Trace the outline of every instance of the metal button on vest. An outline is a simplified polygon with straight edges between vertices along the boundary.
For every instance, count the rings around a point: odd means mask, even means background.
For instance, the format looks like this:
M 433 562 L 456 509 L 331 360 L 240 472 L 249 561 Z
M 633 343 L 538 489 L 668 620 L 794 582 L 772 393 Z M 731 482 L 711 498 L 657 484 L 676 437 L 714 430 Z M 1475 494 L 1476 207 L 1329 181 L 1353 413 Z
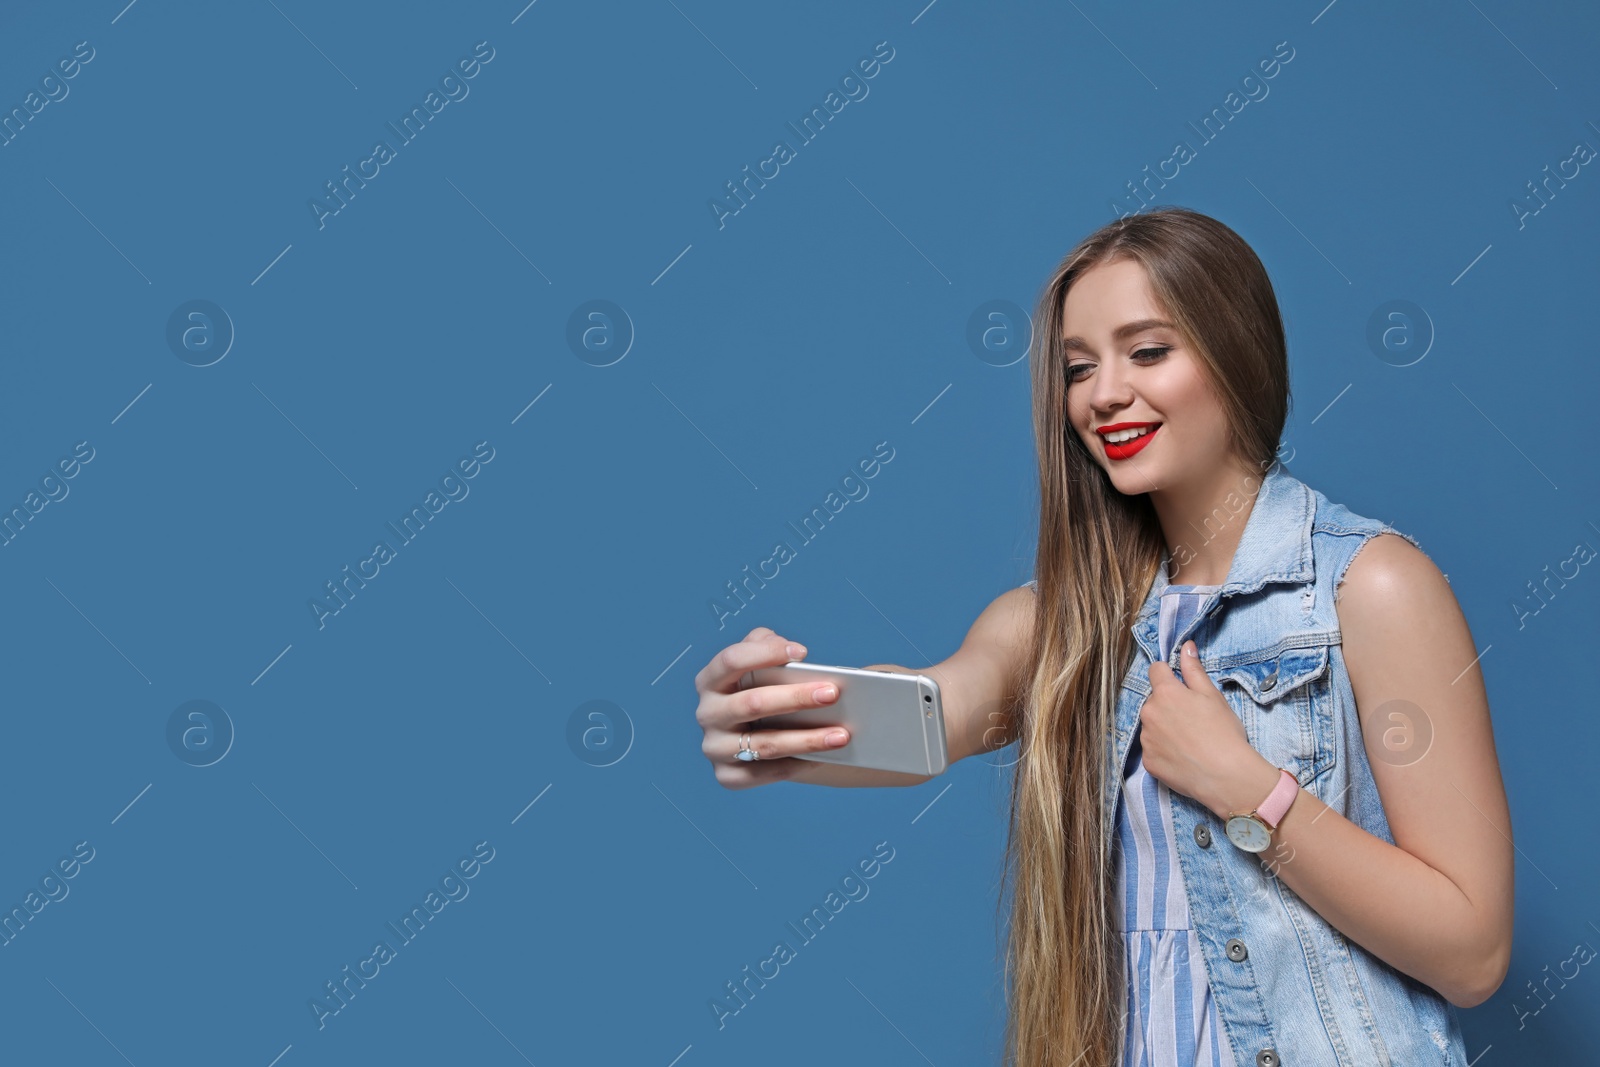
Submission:
M 1211 834 L 1207 826 L 1203 824 L 1197 824 L 1194 830 L 1193 835 L 1196 842 L 1201 848 L 1209 848 L 1211 844 Z
M 1274 1049 L 1269 1048 L 1261 1051 L 1256 1055 L 1255 1060 L 1257 1067 L 1281 1067 L 1282 1062 Z
M 1242 962 L 1248 957 L 1248 951 L 1244 942 L 1237 938 L 1230 938 L 1225 945 L 1226 955 L 1233 962 Z
M 1264 678 L 1261 684 L 1263 690 L 1270 690 L 1274 688 L 1278 677 L 1278 672 L 1275 670 Z

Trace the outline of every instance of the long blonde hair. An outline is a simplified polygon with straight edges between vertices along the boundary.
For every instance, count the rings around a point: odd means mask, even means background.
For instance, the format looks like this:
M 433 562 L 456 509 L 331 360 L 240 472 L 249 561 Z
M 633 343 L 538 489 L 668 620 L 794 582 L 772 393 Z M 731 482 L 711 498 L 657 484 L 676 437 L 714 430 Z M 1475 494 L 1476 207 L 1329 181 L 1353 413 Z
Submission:
M 1114 487 L 1069 423 L 1062 323 L 1066 292 L 1086 269 L 1114 260 L 1131 259 L 1144 265 L 1153 294 L 1200 362 L 1231 425 L 1238 454 L 1262 463 L 1275 455 L 1289 405 L 1286 342 L 1277 300 L 1262 262 L 1236 232 L 1210 217 L 1182 208 L 1161 208 L 1113 222 L 1084 239 L 1058 266 L 1038 301 L 1032 365 L 1032 407 L 1040 476 L 1040 520 L 1036 561 L 1037 589 L 1031 656 L 1034 669 L 1019 702 L 1016 763 L 1001 893 L 1015 874 L 1005 967 L 1010 981 L 1005 1042 L 1007 1067 L 1115 1067 L 1123 1031 L 1124 1000 L 1120 938 L 1113 927 L 1111 841 L 1103 800 L 1121 785 L 1107 773 L 1117 697 L 1132 654 L 1132 624 L 1160 567 L 1165 542 L 1148 496 L 1125 496 Z

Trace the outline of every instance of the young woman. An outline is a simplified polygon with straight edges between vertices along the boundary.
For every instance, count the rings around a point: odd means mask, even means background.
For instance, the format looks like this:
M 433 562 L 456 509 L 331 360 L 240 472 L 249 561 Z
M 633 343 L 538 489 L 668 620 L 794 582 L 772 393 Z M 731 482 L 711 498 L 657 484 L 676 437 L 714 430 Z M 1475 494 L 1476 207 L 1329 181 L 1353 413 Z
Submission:
M 1513 849 L 1477 649 L 1448 582 L 1411 536 L 1350 511 L 1294 478 L 1276 456 L 1289 402 L 1287 348 L 1275 294 L 1259 258 L 1231 228 L 1195 212 L 1171 207 L 1115 221 L 1084 240 L 1061 264 L 1041 295 L 1031 381 L 1042 504 L 1035 580 L 994 600 L 950 659 L 922 669 L 942 686 L 951 761 L 1018 743 L 1006 858 L 1014 886 L 1007 964 L 1010 983 L 1006 1061 L 1019 1067 L 1364 1067 L 1468 1064 L 1455 1008 L 1484 1002 L 1505 978 L 1512 936 Z M 832 686 L 778 685 L 736 690 L 744 671 L 804 657 L 805 649 L 763 627 L 719 652 L 696 677 L 704 750 L 720 783 L 735 790 L 782 779 L 837 786 L 913 785 L 928 779 L 792 758 L 848 742 L 841 729 L 748 730 L 757 719 L 834 700 Z

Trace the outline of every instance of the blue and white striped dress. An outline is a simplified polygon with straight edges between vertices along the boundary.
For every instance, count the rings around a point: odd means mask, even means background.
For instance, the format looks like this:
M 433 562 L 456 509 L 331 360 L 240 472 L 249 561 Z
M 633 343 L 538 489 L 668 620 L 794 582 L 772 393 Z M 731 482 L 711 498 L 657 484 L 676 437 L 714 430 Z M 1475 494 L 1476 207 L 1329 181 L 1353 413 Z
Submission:
M 1126 1005 L 1124 1067 L 1237 1067 L 1211 998 L 1198 935 L 1190 928 L 1186 894 L 1173 837 L 1170 790 L 1145 771 L 1138 732 L 1130 745 L 1128 771 L 1118 805 L 1114 851 L 1118 921 L 1125 948 Z M 1170 585 L 1163 593 L 1159 618 L 1159 652 L 1164 663 L 1171 652 L 1172 636 L 1183 631 L 1214 586 Z

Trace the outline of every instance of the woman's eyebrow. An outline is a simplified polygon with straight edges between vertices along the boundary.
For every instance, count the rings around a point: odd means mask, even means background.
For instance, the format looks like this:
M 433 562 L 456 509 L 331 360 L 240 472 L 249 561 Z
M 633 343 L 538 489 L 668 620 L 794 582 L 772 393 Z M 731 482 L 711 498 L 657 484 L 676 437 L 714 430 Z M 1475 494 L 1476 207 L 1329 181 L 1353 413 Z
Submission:
M 1113 339 L 1120 341 L 1131 335 L 1147 330 L 1160 328 L 1175 329 L 1174 324 L 1160 319 L 1148 318 L 1127 323 L 1113 330 Z M 1063 350 L 1091 352 L 1091 347 L 1079 336 L 1071 336 L 1063 340 Z

